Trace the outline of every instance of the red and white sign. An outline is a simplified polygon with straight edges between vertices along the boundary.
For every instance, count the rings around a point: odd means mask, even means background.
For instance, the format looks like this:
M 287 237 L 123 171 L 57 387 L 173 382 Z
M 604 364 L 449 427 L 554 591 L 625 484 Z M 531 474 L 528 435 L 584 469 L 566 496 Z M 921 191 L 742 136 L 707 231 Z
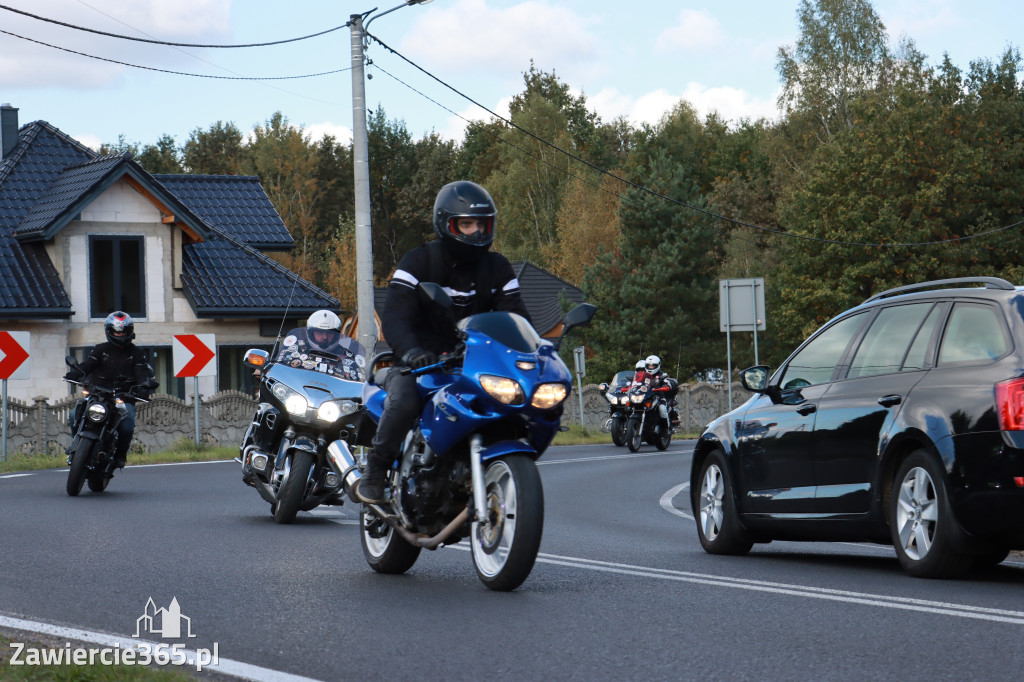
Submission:
M 210 376 L 216 376 L 216 363 L 212 362 L 216 356 L 215 334 L 204 334 L 192 335 L 174 335 L 172 342 L 173 370 L 175 378 Z
M 0 331 L 0 380 L 13 379 L 30 379 L 30 363 L 25 361 L 29 358 L 30 338 L 30 332 L 14 332 Z

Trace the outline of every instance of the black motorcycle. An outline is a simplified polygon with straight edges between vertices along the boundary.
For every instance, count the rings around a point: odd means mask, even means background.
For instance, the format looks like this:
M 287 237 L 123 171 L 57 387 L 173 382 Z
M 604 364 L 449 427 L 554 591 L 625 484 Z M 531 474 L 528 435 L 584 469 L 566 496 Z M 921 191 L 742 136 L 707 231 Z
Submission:
M 667 397 L 672 391 L 671 385 L 652 389 L 648 383 L 634 382 L 630 388 L 628 396 L 630 412 L 626 423 L 626 445 L 631 452 L 637 452 L 644 441 L 654 445 L 659 450 L 667 450 L 674 430 L 669 415 Z
M 299 510 L 308 511 L 320 505 L 342 505 L 345 489 L 343 477 L 355 460 L 348 446 L 355 443 L 364 414 L 361 403 L 362 382 L 349 380 L 329 371 L 341 361 L 335 356 L 324 353 L 305 359 L 299 367 L 280 362 L 271 364 L 267 351 L 252 349 L 245 354 L 244 365 L 261 372 L 258 408 L 240 446 L 239 462 L 242 466 L 244 483 L 256 489 L 271 506 L 271 513 L 278 523 L 292 523 Z M 339 471 L 333 471 L 329 462 L 341 462 Z
M 157 387 L 156 381 L 151 379 L 126 391 L 68 379 L 64 379 L 69 383 L 83 387 L 83 397 L 76 405 L 73 417 L 73 437 L 67 460 L 70 467 L 66 488 L 68 496 L 77 496 L 87 481 L 90 491 L 101 492 L 106 489 L 117 467 L 115 457 L 119 439 L 118 427 L 127 414 L 126 399 L 136 402 L 149 402 L 139 396 L 136 392 L 148 392 Z M 69 355 L 65 360 L 68 367 L 77 368 L 77 360 Z
M 609 405 L 609 418 L 605 423 L 604 430 L 610 432 L 614 445 L 622 447 L 626 442 L 627 407 L 629 403 L 628 390 L 634 376 L 634 371 L 623 371 L 617 373 L 611 383 L 601 383 L 599 388 Z

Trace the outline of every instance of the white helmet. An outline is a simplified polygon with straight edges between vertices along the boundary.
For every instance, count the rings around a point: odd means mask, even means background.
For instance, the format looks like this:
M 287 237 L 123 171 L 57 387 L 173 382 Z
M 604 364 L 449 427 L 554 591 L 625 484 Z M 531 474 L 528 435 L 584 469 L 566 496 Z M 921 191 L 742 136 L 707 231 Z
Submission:
M 320 310 L 313 313 L 307 320 L 307 340 L 311 347 L 324 350 L 337 343 L 341 335 L 341 321 L 338 315 L 328 310 Z
M 655 355 L 649 355 L 645 361 L 646 370 L 649 372 L 654 373 L 660 370 L 660 366 L 661 362 L 659 357 Z
M 635 370 L 638 371 L 642 370 L 645 368 L 645 364 L 644 360 L 638 360 L 635 366 Z

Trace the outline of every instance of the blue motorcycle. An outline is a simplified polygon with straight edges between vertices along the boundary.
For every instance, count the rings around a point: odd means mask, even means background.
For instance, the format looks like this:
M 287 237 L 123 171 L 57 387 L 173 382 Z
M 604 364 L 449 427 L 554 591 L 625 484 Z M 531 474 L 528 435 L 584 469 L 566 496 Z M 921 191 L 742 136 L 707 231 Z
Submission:
M 413 566 L 423 548 L 433 549 L 468 537 L 477 577 L 490 589 L 504 591 L 516 589 L 530 574 L 539 549 L 543 527 L 544 498 L 536 462 L 559 430 L 563 404 L 571 390 L 571 373 L 557 353 L 561 338 L 554 343 L 541 338 L 523 317 L 508 312 L 489 312 L 466 317 L 457 324 L 460 346 L 435 364 L 413 372 L 424 404 L 420 419 L 404 441 L 402 455 L 390 475 L 388 501 L 380 505 L 362 505 L 361 537 L 364 554 L 371 568 L 382 573 L 403 573 Z M 390 357 L 388 352 L 373 358 L 362 400 L 369 418 L 377 424 L 387 397 L 372 369 Z M 582 303 L 563 317 L 563 337 L 573 327 L 589 323 L 597 308 Z M 451 299 L 434 283 L 420 283 L 421 292 L 445 314 L 451 309 Z

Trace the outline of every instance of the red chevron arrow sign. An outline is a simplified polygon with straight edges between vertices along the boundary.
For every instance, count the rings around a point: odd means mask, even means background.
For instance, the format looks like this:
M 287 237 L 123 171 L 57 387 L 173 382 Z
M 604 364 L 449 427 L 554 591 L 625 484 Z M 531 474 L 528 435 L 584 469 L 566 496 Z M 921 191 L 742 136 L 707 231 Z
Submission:
M 29 358 L 30 332 L 12 332 L 0 331 L 0 380 L 15 379 L 30 379 L 29 370 L 31 364 L 24 362 Z
M 215 334 L 202 334 L 196 335 L 184 334 L 174 336 L 172 342 L 173 368 L 174 376 L 178 378 L 216 375 L 216 364 L 211 362 L 216 356 Z

